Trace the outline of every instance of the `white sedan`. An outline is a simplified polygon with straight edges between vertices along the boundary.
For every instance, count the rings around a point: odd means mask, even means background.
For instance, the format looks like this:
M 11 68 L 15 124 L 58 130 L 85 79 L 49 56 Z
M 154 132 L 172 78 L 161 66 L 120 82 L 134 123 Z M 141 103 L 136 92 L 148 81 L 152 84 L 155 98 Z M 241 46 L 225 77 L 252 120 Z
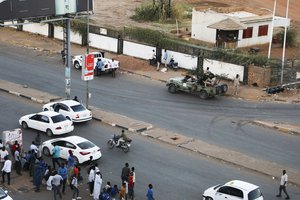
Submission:
M 48 136 L 56 135 L 60 135 L 68 133 L 74 130 L 73 122 L 69 120 L 64 116 L 61 114 L 51 111 L 46 111 L 38 113 L 30 114 L 24 116 L 19 119 L 19 124 L 24 128 L 30 128 L 38 130 L 44 132 L 46 132 Z
M 57 102 L 52 102 L 44 105 L 43 107 L 43 111 L 54 111 L 64 115 L 66 117 L 74 122 L 81 122 L 88 121 L 92 119 L 92 112 L 84 107 L 82 104 L 76 101 L 72 100 L 65 100 Z
M 7 190 L 3 190 L 0 186 L 0 199 L 3 200 L 13 200 L 7 193 L 9 192 Z
M 94 161 L 95 160 L 99 159 L 103 156 L 102 155 L 100 148 L 88 140 L 79 136 L 69 136 L 69 137 L 53 139 L 43 142 L 42 147 L 42 151 L 44 155 L 48 156 L 52 155 L 52 151 L 55 146 L 57 145 L 60 149 L 60 158 L 65 159 L 67 159 L 69 155 L 69 151 L 70 149 L 73 153 L 75 160 L 75 164 L 80 164 L 90 160 L 90 156 L 92 156 Z
M 211 187 L 204 191 L 203 196 L 203 200 L 255 200 L 263 200 L 263 196 L 259 186 L 246 182 L 238 180 L 234 180 L 222 185 L 218 185 Z

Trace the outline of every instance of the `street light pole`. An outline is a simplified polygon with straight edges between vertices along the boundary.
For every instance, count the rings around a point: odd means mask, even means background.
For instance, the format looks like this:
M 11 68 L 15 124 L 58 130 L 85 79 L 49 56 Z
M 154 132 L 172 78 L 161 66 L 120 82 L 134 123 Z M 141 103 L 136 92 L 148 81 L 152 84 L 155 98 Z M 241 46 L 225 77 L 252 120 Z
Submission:
M 87 0 L 87 14 L 88 12 L 87 21 L 87 54 L 89 54 L 89 0 Z M 89 100 L 89 96 L 90 98 L 89 91 L 89 82 L 87 79 L 86 84 L 86 107 L 88 110 Z
M 271 52 L 271 48 L 273 36 L 274 21 L 276 9 L 276 0 L 274 0 L 274 5 L 272 19 L 271 28 L 270 37 L 269 46 L 268 55 L 268 59 L 270 59 Z
M 281 76 L 281 86 L 283 83 L 283 73 L 285 61 L 285 56 L 286 40 L 287 30 L 288 18 L 289 4 L 289 0 L 287 0 L 286 16 L 285 30 L 284 33 L 284 41 L 283 46 L 282 61 Z

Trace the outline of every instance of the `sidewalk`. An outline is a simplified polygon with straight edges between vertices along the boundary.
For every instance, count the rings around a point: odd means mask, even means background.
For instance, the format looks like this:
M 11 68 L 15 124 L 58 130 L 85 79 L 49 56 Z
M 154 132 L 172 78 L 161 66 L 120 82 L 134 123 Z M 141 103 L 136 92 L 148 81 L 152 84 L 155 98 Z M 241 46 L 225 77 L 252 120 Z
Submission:
M 162 129 L 158 127 L 153 127 L 153 125 L 148 123 L 123 116 L 118 114 L 105 111 L 100 108 L 92 107 L 90 107 L 93 113 L 93 118 L 95 119 L 114 126 L 123 128 L 132 132 L 139 133 L 144 136 L 148 137 L 173 145 L 193 151 L 211 158 L 223 161 L 235 165 L 261 173 L 269 176 L 278 178 L 281 173 L 282 169 L 286 169 L 289 173 L 289 182 L 298 186 L 300 186 L 300 171 L 268 161 L 263 160 L 253 157 L 234 151 L 209 144 L 201 140 L 188 137 L 181 134 Z M 19 90 L 23 86 L 6 81 L 0 80 L 0 90 L 24 97 L 29 98 L 34 101 L 41 103 L 46 103 L 58 98 L 59 97 L 30 88 Z M 294 126 L 293 132 L 300 134 L 300 126 Z M 273 124 L 269 123 L 264 123 L 265 126 L 273 128 Z M 286 130 L 278 124 L 277 127 L 280 130 Z M 263 123 L 260 121 L 255 121 L 255 123 Z

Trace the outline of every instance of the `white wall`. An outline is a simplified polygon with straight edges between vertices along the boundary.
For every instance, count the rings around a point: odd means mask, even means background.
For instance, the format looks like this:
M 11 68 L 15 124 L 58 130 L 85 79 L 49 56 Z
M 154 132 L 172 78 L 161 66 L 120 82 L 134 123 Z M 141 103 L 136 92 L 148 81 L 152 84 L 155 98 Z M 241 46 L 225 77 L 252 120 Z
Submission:
M 72 31 L 70 33 L 70 40 L 73 44 L 74 43 L 81 45 L 82 43 L 82 37 L 79 33 Z
M 141 58 L 146 60 L 150 59 L 152 55 L 152 51 L 155 50 L 156 52 L 156 47 L 150 46 L 145 45 L 131 42 L 127 41 L 124 40 L 123 47 L 123 54 L 125 55 L 132 56 L 137 58 Z
M 172 56 L 176 63 L 177 61 L 180 68 L 189 69 L 195 69 L 197 66 L 197 58 L 198 57 L 187 54 L 167 50 L 169 59 L 168 58 L 168 62 Z M 164 50 L 162 50 L 162 58 L 164 54 Z
M 63 28 L 61 27 L 55 26 L 54 29 L 54 38 L 58 39 L 63 40 Z
M 46 36 L 48 36 L 48 24 L 25 24 L 27 25 L 23 25 L 23 30 L 28 32 L 40 34 Z
M 210 11 L 204 12 L 200 12 L 193 9 L 192 18 L 192 26 L 191 37 L 193 38 L 207 42 L 214 43 L 216 42 L 216 30 L 211 28 L 206 27 L 208 26 L 215 23 L 227 18 L 226 16 Z
M 117 51 L 118 40 L 114 38 L 109 37 L 101 35 L 97 35 L 97 34 L 90 33 L 89 36 L 90 42 L 90 46 L 93 47 L 109 51 L 114 52 L 116 53 Z
M 271 21 L 267 22 L 263 22 L 247 24 L 247 27 L 253 27 L 253 29 L 252 38 L 248 38 L 244 39 L 242 38 L 243 34 L 243 30 L 241 30 L 240 29 L 238 38 L 239 40 L 237 46 L 238 47 L 245 47 L 249 46 L 262 44 L 269 43 L 270 39 L 271 31 Z M 265 36 L 260 36 L 259 38 L 258 34 L 259 26 L 261 26 L 262 25 L 268 25 L 268 34 Z
M 229 63 L 222 62 L 214 60 L 208 59 L 204 59 L 203 70 L 206 70 L 207 67 L 209 67 L 209 70 L 213 73 L 217 75 L 226 77 L 229 79 L 233 80 L 233 79 L 238 73 L 240 76 L 241 81 L 244 80 L 244 66 L 237 65 Z

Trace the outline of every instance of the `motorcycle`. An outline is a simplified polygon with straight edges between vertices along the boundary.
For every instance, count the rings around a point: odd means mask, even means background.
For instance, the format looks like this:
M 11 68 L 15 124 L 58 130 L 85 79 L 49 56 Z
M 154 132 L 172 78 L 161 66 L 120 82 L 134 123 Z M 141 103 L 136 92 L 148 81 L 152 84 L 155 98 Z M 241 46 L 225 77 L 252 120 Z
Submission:
M 121 138 L 119 137 L 115 135 L 114 134 L 113 138 L 109 139 L 107 143 L 108 147 L 111 149 L 113 149 L 116 145 L 116 149 L 117 148 L 121 148 L 125 153 L 129 152 L 130 147 L 131 145 L 131 141 L 133 140 L 129 139 L 125 140 L 127 141 L 120 141 L 119 145 L 117 147 L 116 144 L 117 146 L 118 140 Z
M 178 68 L 178 62 L 174 62 L 176 61 L 172 58 L 171 59 L 167 65 L 167 67 L 174 70 L 175 72 Z

